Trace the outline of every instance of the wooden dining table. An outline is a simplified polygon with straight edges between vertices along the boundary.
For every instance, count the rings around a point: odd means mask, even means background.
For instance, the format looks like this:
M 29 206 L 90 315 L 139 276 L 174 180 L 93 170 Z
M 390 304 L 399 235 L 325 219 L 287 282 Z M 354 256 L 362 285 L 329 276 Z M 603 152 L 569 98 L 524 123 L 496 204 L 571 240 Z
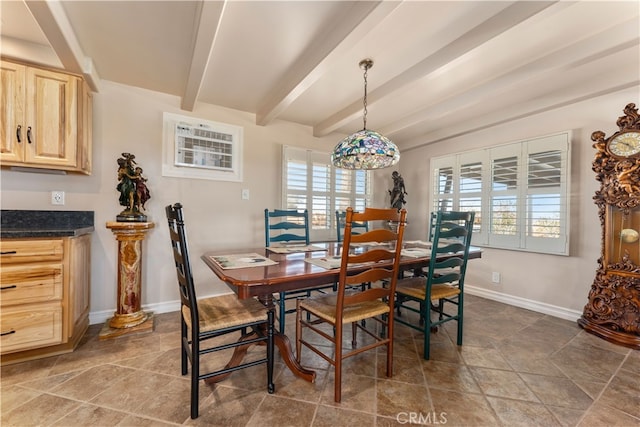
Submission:
M 337 242 L 311 243 L 316 250 L 307 250 L 299 252 L 293 246 L 288 253 L 273 252 L 274 248 L 256 248 L 210 251 L 203 254 L 201 258 L 210 269 L 235 292 L 240 299 L 256 297 L 269 309 L 274 309 L 274 293 L 308 289 L 337 282 L 340 268 L 326 268 L 318 265 L 314 261 L 328 260 L 339 256 L 342 244 Z M 274 340 L 287 367 L 296 375 L 310 382 L 315 381 L 315 372 L 301 366 L 296 359 L 289 338 L 284 334 L 275 331 Z M 265 261 L 273 264 L 260 266 L 260 262 L 244 268 L 226 268 L 218 261 L 222 258 L 232 256 L 243 256 L 250 257 L 255 254 L 268 260 Z M 412 271 L 429 266 L 431 250 L 424 250 L 421 254 L 401 257 L 400 271 Z M 250 345 L 236 347 L 233 355 L 226 367 L 237 366 L 243 359 Z M 469 259 L 482 257 L 480 248 L 470 247 Z M 218 382 L 231 374 L 222 374 L 208 379 L 208 382 Z M 420 244 L 405 243 L 404 247 L 408 249 L 420 247 Z M 254 337 L 250 334 L 243 339 L 248 340 Z M 365 246 L 361 250 L 368 250 Z M 353 272 L 358 272 L 356 267 Z M 259 331 L 253 333 L 265 333 Z

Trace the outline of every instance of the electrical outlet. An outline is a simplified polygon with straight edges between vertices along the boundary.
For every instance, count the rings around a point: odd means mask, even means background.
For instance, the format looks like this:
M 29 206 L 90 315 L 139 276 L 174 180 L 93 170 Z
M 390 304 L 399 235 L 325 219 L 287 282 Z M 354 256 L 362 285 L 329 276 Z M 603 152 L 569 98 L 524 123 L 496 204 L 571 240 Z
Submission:
M 499 272 L 492 272 L 492 282 L 496 284 L 499 284 L 501 279 L 500 274 Z
M 65 203 L 65 195 L 64 191 L 52 191 L 51 194 L 51 204 L 54 205 L 64 205 Z
M 242 200 L 249 200 L 249 189 L 242 189 L 242 193 L 241 194 Z

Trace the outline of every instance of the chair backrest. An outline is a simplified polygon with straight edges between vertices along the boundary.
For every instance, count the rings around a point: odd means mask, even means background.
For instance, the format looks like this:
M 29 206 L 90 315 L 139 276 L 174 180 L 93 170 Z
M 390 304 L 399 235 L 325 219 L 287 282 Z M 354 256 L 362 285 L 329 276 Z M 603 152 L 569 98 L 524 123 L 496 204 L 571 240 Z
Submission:
M 429 227 L 428 242 L 432 242 L 436 223 L 437 213 L 437 212 L 432 211 L 429 216 Z
M 168 205 L 165 209 L 169 228 L 169 232 L 175 264 L 181 302 L 181 310 L 184 318 L 186 314 L 184 310 L 188 310 L 191 330 L 195 337 L 199 332 L 199 320 L 197 302 L 190 260 L 186 233 L 183 214 L 183 207 L 179 202 L 173 205 Z
M 435 222 L 433 227 L 432 248 L 430 263 L 427 271 L 427 300 L 430 300 L 431 286 L 439 284 L 447 284 L 458 286 L 462 292 L 473 228 L 474 212 L 439 211 L 435 213 Z M 445 255 L 451 255 L 444 258 Z
M 265 208 L 265 244 L 267 248 L 274 243 L 283 243 L 298 242 L 308 244 L 310 243 L 309 232 L 309 224 L 308 211 L 287 210 L 275 209 L 272 212 Z
M 342 211 L 336 210 L 336 219 L 337 241 L 341 242 L 343 237 L 346 219 L 346 211 Z M 369 230 L 368 222 L 353 222 L 352 225 L 352 234 L 360 234 Z
M 346 212 L 345 228 L 340 271 L 338 284 L 337 313 L 343 312 L 344 307 L 352 304 L 380 299 L 386 299 L 393 314 L 395 288 L 397 283 L 402 246 L 402 242 L 406 220 L 406 210 L 365 208 L 363 213 L 354 212 L 352 208 L 348 208 Z M 371 229 L 361 234 L 354 234 L 352 227 L 355 222 L 379 221 L 384 224 L 391 222 L 398 223 L 397 227 Z M 368 282 L 372 283 L 378 281 L 388 281 L 387 285 L 383 287 L 373 287 L 355 292 L 353 286 Z M 360 268 L 366 266 L 364 271 L 354 274 L 353 268 Z M 374 246 L 366 246 L 367 242 Z M 343 316 L 337 316 L 339 320 Z

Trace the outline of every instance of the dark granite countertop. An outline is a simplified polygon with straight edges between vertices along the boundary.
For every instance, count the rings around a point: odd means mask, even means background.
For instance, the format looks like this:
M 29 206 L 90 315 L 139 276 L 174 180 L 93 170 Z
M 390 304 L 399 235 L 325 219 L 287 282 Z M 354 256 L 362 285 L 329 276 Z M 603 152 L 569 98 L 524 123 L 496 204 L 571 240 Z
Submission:
M 0 210 L 0 238 L 65 237 L 71 237 L 78 236 L 90 233 L 94 231 L 94 211 L 47 211 L 25 210 Z

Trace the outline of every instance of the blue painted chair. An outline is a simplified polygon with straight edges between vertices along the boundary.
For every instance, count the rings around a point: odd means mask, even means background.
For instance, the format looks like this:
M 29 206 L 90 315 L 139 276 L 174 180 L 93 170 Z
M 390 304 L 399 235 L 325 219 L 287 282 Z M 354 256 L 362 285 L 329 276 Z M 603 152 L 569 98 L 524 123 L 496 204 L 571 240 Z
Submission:
M 181 375 L 187 375 L 189 361 L 191 365 L 191 382 L 190 415 L 192 419 L 198 418 L 199 388 L 199 381 L 218 375 L 227 375 L 234 371 L 263 363 L 267 363 L 267 388 L 269 393 L 276 391 L 273 381 L 274 349 L 274 313 L 255 299 L 240 300 L 233 294 L 197 299 L 192 274 L 182 207 L 180 203 L 165 207 L 181 302 Z M 201 369 L 206 367 L 200 363 L 201 357 L 216 351 L 244 346 L 254 342 L 266 342 L 266 357 L 261 358 L 232 367 L 202 373 Z M 228 334 L 238 332 L 241 339 L 233 343 L 224 340 L 218 345 L 201 346 L 201 342 Z M 253 332 L 247 333 L 248 328 Z
M 267 248 L 275 244 L 285 244 L 289 243 L 310 244 L 309 229 L 309 218 L 307 209 L 303 211 L 275 209 L 271 211 L 265 208 L 265 244 Z M 333 288 L 333 284 L 302 291 L 298 291 L 280 292 L 278 301 L 279 309 L 279 328 L 281 333 L 285 334 L 285 320 L 286 314 L 290 314 L 295 312 L 295 308 L 286 309 L 286 301 L 300 297 L 306 297 L 310 296 L 312 291 Z
M 335 214 L 336 216 L 336 221 L 337 241 L 342 243 L 345 225 L 346 215 L 346 211 L 342 211 L 336 210 Z M 368 222 L 357 222 L 352 224 L 352 234 L 360 234 L 369 230 L 369 226 Z
M 474 212 L 449 212 L 436 212 L 433 228 L 431 258 L 428 268 L 422 270 L 423 274 L 399 281 L 396 290 L 396 321 L 424 333 L 424 359 L 430 359 L 430 333 L 439 326 L 449 321 L 457 321 L 457 345 L 462 345 L 463 337 L 463 317 L 464 281 L 473 228 Z M 418 314 L 418 322 L 412 322 L 401 316 L 400 307 Z M 432 312 L 437 314 L 437 321 L 431 321 Z

